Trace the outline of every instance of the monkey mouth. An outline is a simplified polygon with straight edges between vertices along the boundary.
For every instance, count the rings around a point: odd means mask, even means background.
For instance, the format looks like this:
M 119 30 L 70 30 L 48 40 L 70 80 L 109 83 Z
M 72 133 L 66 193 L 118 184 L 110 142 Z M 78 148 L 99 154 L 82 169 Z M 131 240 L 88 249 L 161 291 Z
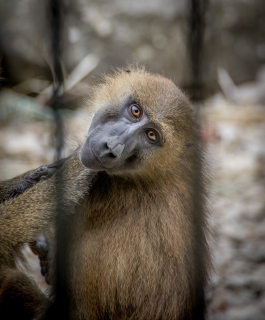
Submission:
M 103 165 L 103 164 L 98 157 L 93 149 L 91 147 L 91 151 L 94 157 L 98 164 L 100 164 L 101 168 L 108 171 L 112 169 L 113 168 L 108 167 L 105 165 Z
M 93 148 L 89 148 L 91 149 L 91 153 L 92 153 L 96 161 L 101 167 L 101 169 L 110 173 L 111 172 L 117 172 L 115 171 L 119 170 L 120 166 L 120 161 L 118 161 L 115 163 L 111 163 L 109 166 L 105 164 L 104 165 L 100 159 L 101 158 L 97 156 L 95 150 L 94 152 Z

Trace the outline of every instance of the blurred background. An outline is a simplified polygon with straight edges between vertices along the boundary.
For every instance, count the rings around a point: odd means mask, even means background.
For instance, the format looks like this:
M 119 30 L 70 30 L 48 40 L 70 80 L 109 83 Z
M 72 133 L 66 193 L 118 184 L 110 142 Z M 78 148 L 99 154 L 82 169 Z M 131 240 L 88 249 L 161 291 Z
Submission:
M 208 290 L 209 320 L 254 320 L 265 319 L 265 133 L 265 0 L 147 0 L 69 0 L 59 1 L 61 13 L 60 31 L 56 36 L 52 27 L 54 22 L 50 7 L 50 1 L 24 0 L 0 0 L 0 62 L 1 66 L 0 113 L 0 179 L 6 179 L 56 159 L 56 122 L 54 118 L 54 52 L 56 45 L 60 53 L 60 65 L 64 80 L 64 94 L 56 92 L 59 103 L 56 108 L 63 122 L 62 134 L 64 138 L 61 153 L 64 157 L 73 151 L 87 134 L 86 111 L 78 109 L 85 105 L 94 84 L 98 82 L 102 74 L 132 63 L 144 65 L 148 71 L 159 73 L 170 78 L 187 93 L 194 102 L 196 109 L 200 105 L 202 137 L 211 159 L 212 177 L 211 218 L 212 238 L 210 242 L 213 255 L 214 270 Z M 193 25 L 192 6 L 196 3 L 200 5 L 199 16 Z M 194 31 L 200 31 L 194 44 Z M 197 83 L 194 65 L 198 65 L 197 76 Z M 38 279 L 39 283 L 43 284 L 43 279 Z

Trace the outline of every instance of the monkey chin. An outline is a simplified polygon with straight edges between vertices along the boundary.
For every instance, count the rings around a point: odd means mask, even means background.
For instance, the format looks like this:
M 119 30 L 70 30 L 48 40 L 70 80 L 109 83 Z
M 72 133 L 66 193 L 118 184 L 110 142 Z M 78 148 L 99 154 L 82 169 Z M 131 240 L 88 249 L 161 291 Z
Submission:
M 106 166 L 102 164 L 91 148 L 88 151 L 87 147 L 83 153 L 81 148 L 80 152 L 79 157 L 83 165 L 89 169 L 99 172 L 103 171 L 109 174 L 110 175 L 122 175 L 126 174 L 129 176 L 135 173 L 138 167 L 135 155 L 133 155 L 127 158 L 126 163 L 125 165 L 121 165 L 121 161 L 117 161 L 117 164 L 113 166 L 109 167 Z
M 82 146 L 79 152 L 79 156 L 80 160 L 84 166 L 92 170 L 99 171 L 104 171 L 110 174 L 123 174 L 135 172 L 141 162 L 139 156 L 135 150 L 130 151 L 127 153 L 126 151 L 115 157 L 112 153 L 108 152 L 103 152 L 98 155 L 99 152 L 94 150 L 93 145 L 88 137 L 85 142 Z

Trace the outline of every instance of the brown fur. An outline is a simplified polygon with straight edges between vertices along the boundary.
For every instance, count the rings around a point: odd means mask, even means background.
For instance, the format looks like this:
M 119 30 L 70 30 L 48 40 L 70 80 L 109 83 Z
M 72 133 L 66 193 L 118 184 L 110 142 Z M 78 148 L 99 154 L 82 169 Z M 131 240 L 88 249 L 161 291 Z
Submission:
M 11 198 L 0 204 L 0 241 L 1 245 L 0 256 L 0 267 L 14 266 L 14 259 L 20 248 L 25 243 L 35 240 L 38 235 L 50 227 L 53 223 L 55 219 L 57 202 L 56 200 L 57 190 L 59 183 L 64 185 L 64 204 L 65 210 L 73 210 L 73 208 L 80 200 L 84 195 L 89 185 L 89 181 L 92 179 L 91 171 L 85 168 L 79 160 L 78 151 L 68 158 L 68 160 L 56 174 L 48 180 L 41 181 L 36 185 L 17 197 Z M 21 176 L 2 183 L 2 190 L 7 190 L 26 175 Z
M 203 319 L 205 310 L 204 292 L 208 274 L 209 256 L 205 237 L 206 229 L 206 205 L 203 175 L 201 167 L 202 159 L 192 108 L 183 93 L 170 81 L 160 76 L 147 73 L 143 70 L 135 69 L 130 72 L 120 71 L 104 80 L 95 90 L 92 107 L 96 109 L 104 108 L 105 104 L 111 104 L 113 115 L 118 110 L 121 102 L 128 94 L 132 95 L 163 133 L 164 146 L 141 156 L 139 168 L 129 171 L 112 174 L 103 171 L 98 173 L 89 192 L 89 182 L 86 187 L 83 179 L 78 189 L 74 185 L 86 170 L 81 166 L 72 168 L 73 156 L 65 163 L 69 170 L 64 178 L 65 198 L 66 207 L 74 212 L 67 222 L 71 230 L 71 239 L 67 241 L 69 248 L 69 285 L 71 318 L 95 320 L 104 319 L 134 320 L 163 319 L 172 320 Z M 26 206 L 25 224 L 27 228 L 20 231 L 20 237 L 16 236 L 17 228 L 12 228 L 10 223 L 11 234 L 8 236 L 0 223 L 0 236 L 9 237 L 6 251 L 10 252 L 9 246 L 32 240 L 49 222 L 56 207 L 55 178 L 37 185 L 16 200 L 20 199 L 20 204 L 12 212 L 14 221 L 20 220 Z M 36 204 L 40 211 L 36 220 Z M 73 206 L 77 201 L 81 204 Z M 38 219 L 38 226 L 34 225 Z
M 20 254 L 21 247 L 24 243 L 33 241 L 43 232 L 49 229 L 54 225 L 57 211 L 57 196 L 63 184 L 64 197 L 62 210 L 66 212 L 73 212 L 73 209 L 85 195 L 89 188 L 90 182 L 93 177 L 91 170 L 85 168 L 79 160 L 79 153 L 76 152 L 68 158 L 66 163 L 58 170 L 55 175 L 48 180 L 41 181 L 36 185 L 18 196 L 13 198 L 8 198 L 13 187 L 21 183 L 32 171 L 15 178 L 0 183 L 1 195 L 4 200 L 0 205 L 0 242 L 1 246 L 0 253 L 0 319 L 35 319 L 36 314 L 41 314 L 49 304 L 48 300 L 33 281 L 20 271 L 16 269 L 15 261 Z
M 8 180 L 0 181 L 0 204 L 14 196 L 14 187 L 21 183 L 22 182 L 23 184 L 23 182 L 31 172 L 34 172 L 34 170 L 33 170 Z
M 8 268 L 2 268 L 0 276 L 0 312 L 1 320 L 17 319 L 24 320 L 33 319 L 36 314 L 36 312 L 41 306 L 47 304 L 46 300 L 48 300 L 45 296 L 39 289 L 35 283 L 28 278 L 25 274 L 21 272 L 16 269 Z
M 209 257 L 205 237 L 206 226 L 205 207 L 205 198 L 203 182 L 199 183 L 193 179 L 201 179 L 201 154 L 198 148 L 198 141 L 192 108 L 186 98 L 174 84 L 165 78 L 137 70 L 129 73 L 121 71 L 111 77 L 106 77 L 104 83 L 95 90 L 94 106 L 103 106 L 110 102 L 115 108 L 119 108 L 120 102 L 128 93 L 133 94 L 137 102 L 148 111 L 151 118 L 163 131 L 165 142 L 163 148 L 145 155 L 139 168 L 135 171 L 125 173 L 111 174 L 100 172 L 84 202 L 78 207 L 74 217 L 76 223 L 70 252 L 71 268 L 69 276 L 73 303 L 73 318 L 102 319 L 107 315 L 110 319 L 202 319 L 204 311 L 204 289 L 206 283 Z

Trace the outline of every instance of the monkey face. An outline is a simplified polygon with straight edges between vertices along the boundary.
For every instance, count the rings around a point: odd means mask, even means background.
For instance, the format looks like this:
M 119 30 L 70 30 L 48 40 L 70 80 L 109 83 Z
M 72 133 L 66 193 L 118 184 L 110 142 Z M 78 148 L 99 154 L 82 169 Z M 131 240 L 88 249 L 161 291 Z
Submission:
M 151 121 L 147 112 L 130 96 L 122 103 L 119 109 L 114 112 L 112 107 L 106 107 L 102 110 L 98 111 L 95 115 L 90 126 L 86 140 L 81 149 L 81 160 L 85 166 L 95 170 L 102 171 L 119 172 L 130 171 L 134 169 L 138 166 L 145 155 L 150 152 L 163 147 L 164 142 L 162 133 L 159 127 Z
M 168 79 L 139 70 L 134 70 L 129 73 L 120 71 L 112 77 L 106 77 L 105 82 L 95 89 L 94 104 L 98 111 L 94 115 L 86 140 L 81 149 L 81 161 L 86 167 L 99 171 L 106 171 L 110 173 L 116 173 L 133 172 L 139 174 L 145 171 L 150 175 L 162 168 L 171 167 L 177 162 L 185 145 L 190 138 L 191 128 L 193 121 L 193 112 L 187 100 L 180 90 Z

